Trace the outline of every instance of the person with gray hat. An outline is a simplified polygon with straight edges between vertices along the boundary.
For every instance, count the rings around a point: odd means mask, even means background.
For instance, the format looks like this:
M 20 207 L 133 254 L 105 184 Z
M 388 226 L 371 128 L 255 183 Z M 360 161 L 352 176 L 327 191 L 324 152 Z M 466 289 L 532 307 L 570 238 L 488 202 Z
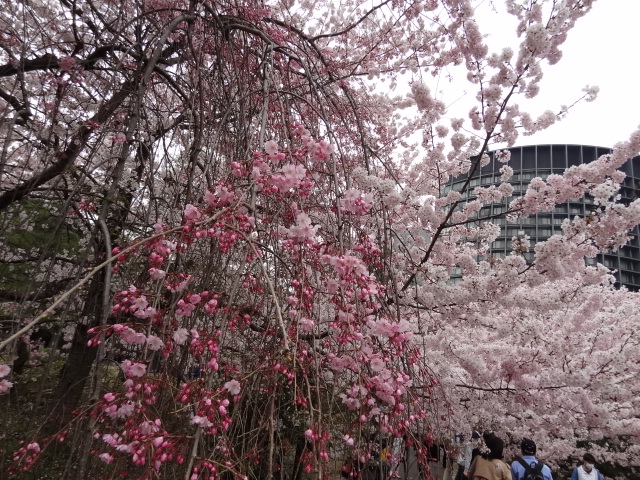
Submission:
M 553 480 L 552 474 L 550 468 L 536 458 L 537 447 L 534 441 L 525 437 L 520 444 L 521 448 L 522 456 L 517 458 L 512 462 L 511 467 L 512 480 Z

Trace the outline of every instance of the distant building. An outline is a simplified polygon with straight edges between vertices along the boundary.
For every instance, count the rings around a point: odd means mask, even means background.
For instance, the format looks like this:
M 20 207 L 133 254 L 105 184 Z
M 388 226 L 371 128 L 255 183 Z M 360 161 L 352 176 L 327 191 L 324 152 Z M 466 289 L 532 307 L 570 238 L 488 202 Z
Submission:
M 509 203 L 524 193 L 531 179 L 538 177 L 544 179 L 551 174 L 562 174 L 567 167 L 591 162 L 600 156 L 611 152 L 610 148 L 580 145 L 553 145 L 510 147 L 511 158 L 508 164 L 515 171 L 509 182 L 514 188 L 513 196 L 506 201 L 484 206 L 479 213 L 478 218 L 501 214 L 506 211 Z M 553 211 L 540 213 L 514 223 L 507 222 L 503 217 L 492 220 L 503 228 L 501 234 L 491 246 L 491 256 L 496 257 L 503 257 L 511 252 L 512 237 L 524 234 L 530 237 L 531 251 L 525 254 L 526 260 L 533 260 L 534 255 L 532 250 L 536 243 L 548 239 L 552 234 L 561 233 L 562 220 L 578 215 L 583 215 L 592 208 L 593 203 L 589 195 L 584 198 L 557 205 Z M 600 263 L 616 271 L 617 286 L 622 285 L 633 291 L 640 291 L 640 231 L 637 226 L 632 232 L 632 238 L 627 245 L 615 252 L 599 254 L 596 259 L 585 259 L 590 264 Z M 500 168 L 504 165 L 493 158 L 495 153 L 491 151 L 489 164 L 480 168 L 472 177 L 468 191 L 463 198 L 464 203 L 475 199 L 474 188 L 500 184 Z M 621 168 L 627 175 L 621 189 L 621 201 L 627 204 L 637 198 L 640 193 L 640 155 L 630 160 Z M 454 178 L 446 188 L 445 193 L 452 189 L 460 190 L 468 177 Z M 460 271 L 456 270 L 451 278 L 455 283 L 461 276 Z

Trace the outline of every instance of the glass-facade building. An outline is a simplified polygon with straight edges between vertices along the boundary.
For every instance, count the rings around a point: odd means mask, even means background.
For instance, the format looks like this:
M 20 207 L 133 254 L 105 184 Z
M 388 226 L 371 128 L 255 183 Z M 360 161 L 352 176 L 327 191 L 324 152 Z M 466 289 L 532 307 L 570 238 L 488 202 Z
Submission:
M 530 181 L 537 176 L 544 179 L 551 174 L 562 174 L 566 168 L 590 162 L 602 155 L 611 152 L 609 148 L 582 145 L 561 145 L 553 144 L 516 147 L 508 149 L 512 155 L 507 165 L 513 168 L 514 174 L 508 181 L 514 188 L 513 196 L 500 203 L 485 205 L 478 214 L 478 219 L 505 213 L 511 201 L 525 193 Z M 504 217 L 490 220 L 501 226 L 501 234 L 491 246 L 491 256 L 496 257 L 503 257 L 511 252 L 512 237 L 524 234 L 529 236 L 531 245 L 530 252 L 524 254 L 528 261 L 533 260 L 533 248 L 537 242 L 544 241 L 554 234 L 561 233 L 561 224 L 565 219 L 583 215 L 594 207 L 592 200 L 588 195 L 582 198 L 557 205 L 553 211 L 539 213 L 513 223 L 507 221 Z M 631 233 L 632 238 L 626 245 L 617 251 L 600 254 L 594 259 L 585 259 L 590 264 L 601 263 L 615 271 L 618 286 L 623 285 L 633 291 L 640 291 L 640 232 L 637 225 Z M 488 164 L 479 168 L 472 177 L 467 192 L 463 194 L 462 206 L 469 201 L 475 200 L 474 188 L 501 184 L 501 175 L 500 168 L 504 165 L 494 158 L 494 152 L 489 152 L 490 160 Z M 621 202 L 627 204 L 637 198 L 640 193 L 640 155 L 628 161 L 621 169 L 627 174 L 621 189 Z M 468 178 L 468 176 L 454 178 L 446 187 L 445 193 L 452 189 L 460 191 Z M 461 275 L 457 269 L 452 276 L 454 283 Z

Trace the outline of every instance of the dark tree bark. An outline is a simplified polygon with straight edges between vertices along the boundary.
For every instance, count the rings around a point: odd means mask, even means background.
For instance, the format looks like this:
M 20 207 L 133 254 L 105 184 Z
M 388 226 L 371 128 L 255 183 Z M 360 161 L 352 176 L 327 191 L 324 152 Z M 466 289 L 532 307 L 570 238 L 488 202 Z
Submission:
M 60 373 L 60 378 L 52 396 L 53 405 L 45 429 L 46 433 L 53 434 L 65 429 L 74 417 L 73 413 L 81 402 L 85 388 L 96 359 L 97 347 L 87 345 L 89 338 L 88 330 L 100 324 L 101 309 L 104 287 L 104 277 L 100 275 L 91 282 L 87 296 L 88 300 L 82 315 L 91 319 L 87 324 L 81 323 L 77 324 L 67 360 Z

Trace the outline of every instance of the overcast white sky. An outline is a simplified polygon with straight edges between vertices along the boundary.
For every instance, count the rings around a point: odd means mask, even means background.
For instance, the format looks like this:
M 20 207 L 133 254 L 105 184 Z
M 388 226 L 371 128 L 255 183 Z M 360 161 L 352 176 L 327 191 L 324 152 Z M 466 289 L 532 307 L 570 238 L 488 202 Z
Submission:
M 561 105 L 570 105 L 581 96 L 581 90 L 586 85 L 599 85 L 600 91 L 597 101 L 587 103 L 583 101 L 572 109 L 567 117 L 547 130 L 528 137 L 520 136 L 517 145 L 549 143 L 576 143 L 609 147 L 619 141 L 624 140 L 640 125 L 640 37 L 638 33 L 640 17 L 640 0 L 596 0 L 592 10 L 586 17 L 579 19 L 562 48 L 563 58 L 554 66 L 544 65 L 545 76 L 541 84 L 541 92 L 526 109 L 536 116 L 548 109 L 558 112 Z M 504 17 L 494 12 L 491 0 L 485 0 L 477 11 L 481 31 L 489 33 L 488 44 L 504 46 L 513 41 L 514 35 L 510 32 L 508 37 L 502 37 L 503 31 L 513 32 L 512 23 L 505 24 Z M 487 31 L 487 21 L 496 27 L 492 33 Z M 439 87 L 446 91 L 448 87 L 441 83 Z M 472 100 L 474 94 L 467 93 L 468 100 Z M 496 0 L 496 6 L 501 6 L 502 0 Z M 464 98 L 455 103 L 465 103 Z

